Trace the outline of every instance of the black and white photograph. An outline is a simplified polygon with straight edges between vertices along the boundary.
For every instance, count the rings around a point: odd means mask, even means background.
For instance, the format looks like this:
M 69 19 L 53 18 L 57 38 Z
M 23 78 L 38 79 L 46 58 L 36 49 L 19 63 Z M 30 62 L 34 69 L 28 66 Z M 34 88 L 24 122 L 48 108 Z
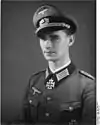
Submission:
M 46 0 L 17 0 L 1 0 L 1 125 L 96 125 L 97 118 L 96 117 L 96 109 L 97 105 L 96 94 L 96 85 L 97 87 L 96 78 L 96 0 L 63 0 L 65 1 L 59 0 L 52 1 Z

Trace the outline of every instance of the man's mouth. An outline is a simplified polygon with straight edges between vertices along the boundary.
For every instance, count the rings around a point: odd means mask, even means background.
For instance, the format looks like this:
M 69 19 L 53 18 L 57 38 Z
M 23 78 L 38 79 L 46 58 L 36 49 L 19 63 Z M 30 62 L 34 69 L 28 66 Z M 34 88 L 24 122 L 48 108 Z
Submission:
M 52 54 L 56 52 L 50 51 L 44 51 L 44 53 Z

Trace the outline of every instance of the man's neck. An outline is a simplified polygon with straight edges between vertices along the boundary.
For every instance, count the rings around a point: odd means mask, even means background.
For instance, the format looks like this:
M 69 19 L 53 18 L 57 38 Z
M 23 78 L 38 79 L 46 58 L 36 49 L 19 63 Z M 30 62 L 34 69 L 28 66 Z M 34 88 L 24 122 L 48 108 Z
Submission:
M 64 61 L 60 60 L 62 61 L 57 61 L 53 62 L 55 61 L 50 61 L 48 62 L 50 70 L 54 73 L 58 71 L 66 66 L 68 66 L 69 65 L 71 61 L 70 58 L 68 58 Z

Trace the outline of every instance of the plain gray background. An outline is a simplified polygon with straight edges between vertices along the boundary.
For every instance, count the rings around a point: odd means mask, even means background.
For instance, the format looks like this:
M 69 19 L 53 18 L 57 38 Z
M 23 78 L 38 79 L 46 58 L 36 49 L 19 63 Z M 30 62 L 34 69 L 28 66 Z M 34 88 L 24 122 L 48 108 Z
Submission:
M 95 27 L 95 2 L 91 1 L 53 1 L 49 2 L 45 1 L 46 2 L 40 1 L 29 1 L 31 2 L 23 1 L 14 2 L 12 1 L 2 1 L 1 4 L 1 69 L 1 102 L 2 106 L 1 109 L 2 121 L 8 121 L 13 119 L 19 112 L 21 108 L 22 99 L 24 94 L 25 88 L 32 73 L 39 71 L 46 68 L 47 67 L 47 63 L 42 55 L 41 50 L 39 46 L 39 41 L 36 37 L 34 33 L 34 27 L 32 21 L 33 15 L 36 9 L 41 5 L 45 3 L 49 3 L 50 4 L 55 5 L 62 11 L 67 14 L 72 16 L 77 20 L 78 26 L 78 30 L 76 35 L 76 39 L 74 44 L 71 48 L 70 50 L 72 59 L 74 63 L 75 63 L 77 67 L 95 76 L 96 64 L 96 51 L 95 53 L 96 45 L 96 40 L 95 36 L 96 32 Z

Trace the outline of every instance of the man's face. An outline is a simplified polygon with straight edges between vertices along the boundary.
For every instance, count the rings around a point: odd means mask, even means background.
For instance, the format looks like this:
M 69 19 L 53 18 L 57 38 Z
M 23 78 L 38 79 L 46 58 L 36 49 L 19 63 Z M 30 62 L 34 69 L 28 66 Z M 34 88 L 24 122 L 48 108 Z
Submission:
M 45 34 L 41 37 L 43 38 L 40 38 L 40 46 L 42 50 L 44 56 L 47 61 L 53 61 L 62 60 L 66 58 L 67 58 L 68 54 L 69 54 L 69 50 L 70 36 L 69 36 L 62 30 L 58 30 L 60 31 L 55 31 L 51 33 L 47 34 Z

